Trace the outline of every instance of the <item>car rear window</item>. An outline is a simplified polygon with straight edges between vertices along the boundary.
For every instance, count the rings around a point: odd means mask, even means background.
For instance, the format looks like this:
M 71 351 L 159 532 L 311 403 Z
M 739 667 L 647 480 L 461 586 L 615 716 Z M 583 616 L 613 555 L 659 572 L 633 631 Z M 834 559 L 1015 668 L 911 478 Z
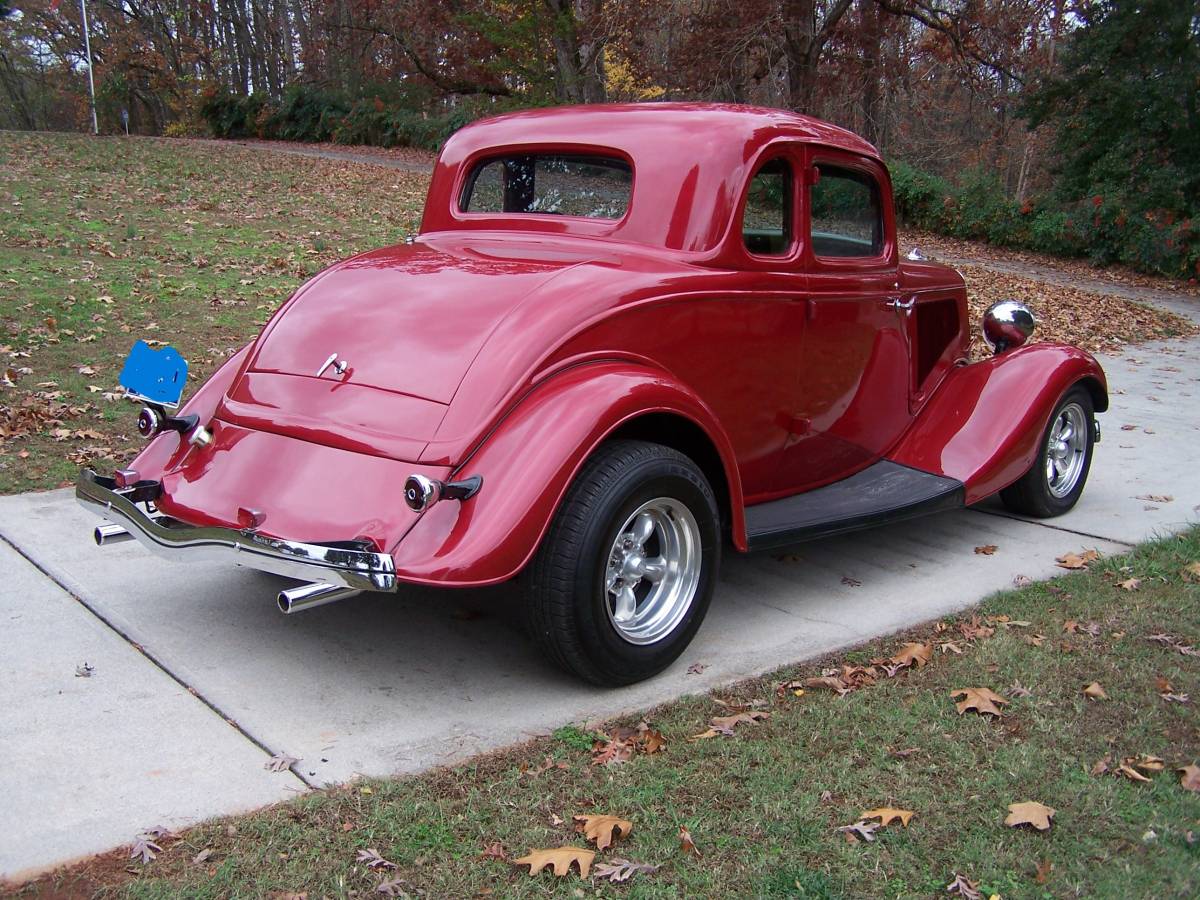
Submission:
M 517 213 L 572 216 L 615 220 L 623 217 L 628 207 L 632 183 L 632 167 L 624 160 L 613 157 L 560 154 L 516 154 L 487 158 L 476 165 L 466 183 L 460 202 L 460 211 L 468 213 Z

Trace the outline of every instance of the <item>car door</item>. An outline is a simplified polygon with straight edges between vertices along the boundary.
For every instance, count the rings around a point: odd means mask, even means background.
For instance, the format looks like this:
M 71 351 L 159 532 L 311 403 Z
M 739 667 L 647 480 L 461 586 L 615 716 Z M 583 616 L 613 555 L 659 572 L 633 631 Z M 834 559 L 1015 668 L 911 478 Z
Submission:
M 796 367 L 794 412 L 778 482 L 781 493 L 804 490 L 843 478 L 879 459 L 911 422 L 909 398 L 911 380 L 905 302 L 900 299 L 895 231 L 885 171 L 875 160 L 814 146 L 807 159 L 801 212 L 806 292 L 806 320 Z

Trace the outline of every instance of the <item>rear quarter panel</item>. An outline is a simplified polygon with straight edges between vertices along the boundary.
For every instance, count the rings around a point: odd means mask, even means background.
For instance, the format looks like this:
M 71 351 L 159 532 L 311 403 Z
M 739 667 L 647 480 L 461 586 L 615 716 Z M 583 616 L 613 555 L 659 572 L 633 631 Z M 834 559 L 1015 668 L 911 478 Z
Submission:
M 623 423 L 648 412 L 667 412 L 696 424 L 711 437 L 723 462 L 731 496 L 731 527 L 735 536 L 743 535 L 742 498 L 731 446 L 715 416 L 698 397 L 661 370 L 619 361 L 600 361 L 576 365 L 543 382 L 507 415 L 483 444 L 457 469 L 457 477 L 480 475 L 484 482 L 478 494 L 466 502 L 443 501 L 430 507 L 403 540 L 392 550 L 398 578 L 409 582 L 470 586 L 500 582 L 517 574 L 532 557 L 579 468 L 600 443 Z

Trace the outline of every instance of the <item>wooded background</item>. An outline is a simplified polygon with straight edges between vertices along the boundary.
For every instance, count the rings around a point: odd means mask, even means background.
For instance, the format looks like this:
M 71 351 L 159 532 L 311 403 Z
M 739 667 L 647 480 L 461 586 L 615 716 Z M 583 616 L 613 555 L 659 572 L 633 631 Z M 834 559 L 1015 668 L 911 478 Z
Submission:
M 1200 0 L 441 0 L 93 0 L 88 4 L 101 131 L 118 132 L 125 109 L 133 133 L 264 138 L 436 148 L 456 128 L 481 116 L 528 106 L 631 100 L 699 99 L 768 105 L 814 114 L 865 135 L 891 159 L 901 213 L 910 221 L 946 233 L 1109 260 L 1179 276 L 1200 275 L 1200 243 L 1190 221 L 1200 213 Z M 90 124 L 79 0 L 0 0 L 0 128 L 82 130 Z

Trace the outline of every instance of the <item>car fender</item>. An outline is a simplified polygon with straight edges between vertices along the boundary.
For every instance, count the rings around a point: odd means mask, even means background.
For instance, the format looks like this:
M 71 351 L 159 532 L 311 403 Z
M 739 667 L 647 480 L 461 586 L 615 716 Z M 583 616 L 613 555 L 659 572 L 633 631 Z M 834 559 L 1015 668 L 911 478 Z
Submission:
M 585 362 L 562 370 L 533 387 L 493 429 L 455 472 L 457 478 L 480 476 L 483 480 L 481 491 L 467 501 L 444 500 L 431 506 L 392 551 L 397 577 L 403 581 L 465 587 L 501 582 L 515 576 L 533 556 L 571 482 L 589 455 L 621 426 L 644 415 L 666 413 L 689 421 L 705 433 L 718 453 L 728 489 L 731 532 L 736 545 L 745 546 L 742 494 L 731 443 L 713 414 L 695 394 L 664 371 L 626 361 Z M 713 485 L 720 502 L 722 486 Z
M 184 404 L 177 414 L 183 416 L 193 414 L 197 415 L 201 424 L 206 426 L 211 422 L 222 399 L 233 383 L 247 358 L 253 343 L 244 346 L 225 361 Z M 138 472 L 141 479 L 159 480 L 164 472 L 174 467 L 187 452 L 189 445 L 182 435 L 177 432 L 168 430 L 160 433 L 149 442 L 128 467 Z
M 1038 342 L 951 371 L 888 457 L 896 462 L 959 480 L 966 486 L 965 502 L 974 503 L 1017 481 L 1034 462 L 1041 437 L 1057 402 L 1072 387 L 1081 383 L 1090 391 L 1097 412 L 1108 409 L 1107 380 L 1098 362 L 1086 352 L 1064 344 Z

